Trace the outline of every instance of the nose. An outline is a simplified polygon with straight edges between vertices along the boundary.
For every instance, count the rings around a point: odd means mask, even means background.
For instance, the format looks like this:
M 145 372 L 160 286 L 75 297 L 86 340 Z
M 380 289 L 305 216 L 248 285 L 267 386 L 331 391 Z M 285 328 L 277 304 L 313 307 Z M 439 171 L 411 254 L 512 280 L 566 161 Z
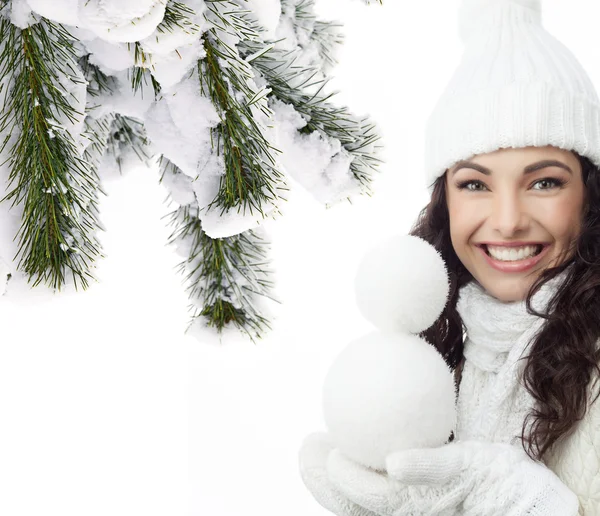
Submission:
M 530 217 L 525 202 L 519 197 L 518 193 L 503 193 L 505 194 L 495 196 L 492 205 L 492 212 L 490 217 L 492 228 L 495 231 L 503 238 L 513 238 L 528 230 L 530 222 Z

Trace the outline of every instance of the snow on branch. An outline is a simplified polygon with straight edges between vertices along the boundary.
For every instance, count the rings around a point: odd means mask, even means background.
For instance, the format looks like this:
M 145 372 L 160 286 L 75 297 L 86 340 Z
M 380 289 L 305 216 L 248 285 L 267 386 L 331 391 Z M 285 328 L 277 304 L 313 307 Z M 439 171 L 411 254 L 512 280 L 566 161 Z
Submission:
M 97 206 L 103 177 L 124 173 L 135 163 L 160 163 L 160 181 L 178 206 L 170 215 L 175 228 L 169 242 L 177 246 L 193 312 L 192 323 L 223 329 L 232 324 L 252 337 L 268 324 L 267 300 L 271 300 L 264 221 L 280 214 L 292 181 L 327 206 L 366 192 L 380 161 L 377 125 L 367 116 L 354 115 L 348 107 L 336 105 L 326 87 L 343 39 L 339 23 L 317 19 L 312 0 L 29 0 L 0 0 L 0 154 L 8 166 L 10 191 L 1 201 L 11 200 L 22 209 L 17 266 L 6 255 L 12 243 L 0 242 L 0 295 L 5 291 L 7 278 L 19 267 L 36 285 L 42 281 L 57 290 L 67 283 L 69 270 L 76 285 L 87 287 L 95 261 L 103 255 L 94 233 L 102 229 Z

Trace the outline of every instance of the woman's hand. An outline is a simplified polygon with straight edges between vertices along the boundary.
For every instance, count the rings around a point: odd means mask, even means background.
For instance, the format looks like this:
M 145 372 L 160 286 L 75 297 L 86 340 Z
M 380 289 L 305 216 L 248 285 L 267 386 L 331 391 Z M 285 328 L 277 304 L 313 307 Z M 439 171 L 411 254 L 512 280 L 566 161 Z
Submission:
M 480 441 L 455 441 L 437 448 L 413 449 L 391 454 L 386 461 L 387 473 L 381 473 L 362 466 L 347 458 L 336 449 L 330 452 L 327 463 L 327 474 L 334 488 L 351 501 L 377 514 L 384 516 L 416 515 L 507 516 L 545 515 L 576 516 L 578 509 L 578 500 L 575 494 L 565 486 L 555 474 L 542 464 L 531 460 L 520 446 Z
M 344 456 L 333 444 L 326 432 L 307 436 L 300 451 L 300 469 L 304 483 L 319 503 L 338 516 L 434 516 L 577 516 L 578 502 L 576 495 L 566 487 L 554 473 L 542 464 L 532 461 L 521 447 L 500 443 L 477 441 L 455 441 L 437 448 L 412 449 L 392 454 L 386 459 L 387 472 L 379 472 L 363 466 Z
M 306 437 L 302 444 L 299 455 L 299 464 L 301 477 L 305 485 L 319 504 L 338 516 L 379 516 L 372 512 L 351 501 L 334 488 L 327 475 L 326 466 L 328 457 L 334 447 L 327 433 L 313 433 Z

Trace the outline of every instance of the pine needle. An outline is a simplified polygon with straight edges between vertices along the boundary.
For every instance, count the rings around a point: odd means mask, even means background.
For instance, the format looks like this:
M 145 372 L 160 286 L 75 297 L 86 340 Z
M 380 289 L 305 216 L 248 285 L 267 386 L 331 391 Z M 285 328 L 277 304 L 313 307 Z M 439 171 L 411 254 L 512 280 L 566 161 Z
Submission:
M 72 38 L 61 26 L 44 20 L 22 30 L 14 26 L 7 19 L 0 19 L 0 40 L 4 43 L 0 55 L 0 76 L 10 77 L 10 85 L 5 92 L 0 119 L 0 132 L 8 135 L 0 145 L 0 154 L 12 140 L 9 150 L 10 171 L 8 186 L 16 185 L 1 201 L 13 199 L 13 205 L 23 204 L 23 217 L 19 232 L 18 267 L 27 274 L 34 287 L 42 282 L 59 291 L 65 280 L 65 272 L 70 270 L 77 290 L 78 283 L 85 289 L 88 285 L 88 279 L 95 279 L 90 271 L 94 261 L 101 255 L 100 244 L 93 234 L 99 227 L 96 202 L 98 181 L 92 166 L 81 157 L 70 133 L 57 120 L 66 119 L 74 122 L 80 114 L 71 105 L 71 95 L 62 84 L 85 82 L 77 65 Z
M 201 318 L 209 326 L 215 326 L 220 334 L 227 324 L 232 323 L 245 333 L 255 342 L 252 331 L 257 338 L 262 338 L 261 332 L 265 326 L 271 329 L 267 319 L 256 305 L 260 295 L 280 303 L 270 295 L 273 283 L 266 279 L 271 271 L 265 268 L 268 245 L 260 235 L 261 230 L 256 231 L 250 230 L 230 237 L 215 239 L 208 236 L 203 230 L 199 215 L 198 205 L 195 201 L 188 205 L 181 206 L 169 214 L 169 226 L 176 226 L 169 238 L 169 244 L 181 245 L 184 249 L 189 249 L 189 256 L 177 266 L 179 272 L 184 273 L 191 305 L 192 315 L 188 329 Z M 179 174 L 183 173 L 171 162 L 162 156 L 160 164 L 162 173 L 161 182 L 166 174 Z
M 247 207 L 252 214 L 256 210 L 264 216 L 262 204 L 268 201 L 275 205 L 281 192 L 289 190 L 283 173 L 277 169 L 273 151 L 282 152 L 270 144 L 255 110 L 259 110 L 271 119 L 273 112 L 267 107 L 266 88 L 256 91 L 250 85 L 253 78 L 252 68 L 239 54 L 237 49 L 227 44 L 224 32 L 243 39 L 250 38 L 258 40 L 260 36 L 255 25 L 237 4 L 226 0 L 206 0 L 210 23 L 214 26 L 206 32 L 203 41 L 206 57 L 198 62 L 198 71 L 202 94 L 210 98 L 222 120 L 218 126 L 212 129 L 212 140 L 217 153 L 222 153 L 225 163 L 225 172 L 221 177 L 218 195 L 207 207 L 208 211 L 214 204 L 221 208 L 221 214 L 237 206 L 237 213 L 242 207 L 245 214 Z

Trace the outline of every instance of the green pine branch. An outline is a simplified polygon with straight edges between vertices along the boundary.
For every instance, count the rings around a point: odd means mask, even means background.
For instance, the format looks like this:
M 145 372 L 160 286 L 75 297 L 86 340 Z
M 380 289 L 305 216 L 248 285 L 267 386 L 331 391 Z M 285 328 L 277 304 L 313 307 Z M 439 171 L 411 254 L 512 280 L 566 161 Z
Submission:
M 261 331 L 266 327 L 271 329 L 267 319 L 261 314 L 257 304 L 258 296 L 267 297 L 280 303 L 270 295 L 273 283 L 266 279 L 271 271 L 265 268 L 268 243 L 260 236 L 260 231 L 249 230 L 231 237 L 213 239 L 204 232 L 200 221 L 198 204 L 194 202 L 180 207 L 167 215 L 169 221 L 168 225 L 176 227 L 169 237 L 169 244 L 179 244 L 189 251 L 189 256 L 177 265 L 178 271 L 185 275 L 186 288 L 191 302 L 192 317 L 186 331 L 200 318 L 207 326 L 216 328 L 219 334 L 226 325 L 233 324 L 255 341 L 252 333 L 258 338 L 262 338 Z M 183 174 L 171 161 L 161 157 L 161 182 L 166 174 Z
M 318 131 L 330 137 L 338 139 L 346 151 L 353 156 L 350 171 L 368 196 L 373 195 L 370 186 L 373 179 L 372 174 L 382 162 L 380 157 L 381 145 L 375 145 L 382 138 L 375 123 L 367 116 L 361 118 L 353 115 L 346 106 L 334 106 L 329 100 L 336 92 L 325 94 L 321 93 L 330 79 L 315 79 L 320 74 L 318 69 L 299 66 L 295 63 L 299 51 L 285 51 L 273 46 L 265 52 L 261 52 L 261 44 L 251 41 L 245 41 L 239 45 L 241 54 L 263 75 L 271 90 L 271 94 L 283 102 L 292 105 L 297 112 L 303 115 L 308 123 L 298 132 L 308 134 Z M 316 92 L 308 93 L 316 87 Z
M 216 127 L 211 129 L 213 146 L 223 157 L 226 169 L 221 177 L 218 196 L 207 206 L 208 210 L 215 204 L 222 208 L 222 212 L 237 207 L 239 212 L 242 205 L 245 212 L 249 206 L 251 214 L 256 210 L 265 217 L 261 204 L 269 199 L 274 205 L 282 190 L 287 190 L 284 176 L 277 168 L 271 151 L 282 152 L 270 144 L 257 120 L 257 115 L 252 109 L 260 110 L 270 118 L 272 114 L 266 103 L 267 90 L 254 91 L 250 85 L 253 78 L 253 71 L 249 64 L 241 58 L 236 48 L 232 48 L 221 36 L 225 32 L 237 37 L 259 39 L 258 30 L 245 15 L 248 11 L 241 10 L 238 5 L 227 0 L 205 0 L 213 27 L 206 32 L 203 42 L 206 57 L 198 61 L 198 71 L 202 94 L 210 98 L 222 121 Z
M 0 40 L 3 44 L 0 56 L 0 76 L 9 77 L 11 86 L 5 90 L 0 119 L 0 132 L 8 135 L 0 145 L 0 154 L 12 142 L 9 151 L 10 170 L 8 186 L 13 188 L 1 201 L 10 200 L 23 206 L 22 224 L 19 230 L 18 267 L 26 273 L 35 286 L 42 282 L 58 290 L 64 285 L 66 272 L 71 271 L 76 289 L 79 284 L 85 289 L 88 285 L 88 279 L 95 279 L 90 271 L 94 260 L 103 256 L 94 233 L 99 227 L 96 202 L 98 183 L 94 170 L 79 154 L 73 138 L 57 120 L 64 117 L 74 122 L 79 114 L 71 105 L 71 95 L 62 87 L 62 83 L 83 83 L 77 63 L 71 37 L 62 26 L 44 20 L 22 30 L 14 26 L 6 19 L 0 19 Z

